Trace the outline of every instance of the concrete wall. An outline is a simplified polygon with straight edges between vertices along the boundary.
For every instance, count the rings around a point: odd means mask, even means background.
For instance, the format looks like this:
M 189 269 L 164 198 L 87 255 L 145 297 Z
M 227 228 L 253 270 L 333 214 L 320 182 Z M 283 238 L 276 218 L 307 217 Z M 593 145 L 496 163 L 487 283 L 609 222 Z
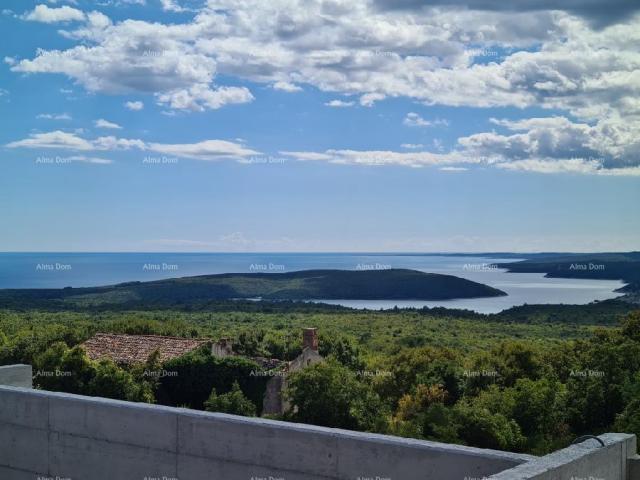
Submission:
M 370 480 L 458 480 L 481 478 L 535 459 L 531 456 L 304 425 L 95 398 L 10 387 L 0 387 L 0 480 L 31 480 L 55 478 L 77 480 L 327 480 L 331 479 Z
M 636 439 L 634 435 L 614 433 L 608 433 L 599 436 L 605 443 L 604 448 L 598 441 L 590 440 L 566 448 L 490 477 L 490 480 L 630 480 L 640 480 L 635 475 L 631 476 L 627 469 L 632 465 L 628 461 L 636 455 Z
M 27 388 L 32 388 L 32 377 L 33 377 L 31 365 L 18 364 L 16 365 L 0 366 L 0 385 L 13 386 Z

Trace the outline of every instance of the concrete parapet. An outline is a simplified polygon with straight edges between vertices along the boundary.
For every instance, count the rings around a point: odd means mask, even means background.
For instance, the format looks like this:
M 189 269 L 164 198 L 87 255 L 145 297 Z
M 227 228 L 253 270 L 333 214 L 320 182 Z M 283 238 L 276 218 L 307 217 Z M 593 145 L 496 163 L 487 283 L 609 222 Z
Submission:
M 31 365 L 18 364 L 16 365 L 0 366 L 0 385 L 12 386 L 26 388 L 32 388 L 33 382 L 33 374 Z
M 253 479 L 314 480 L 373 478 L 396 480 L 460 480 L 487 476 L 532 460 L 537 457 L 446 444 L 261 419 L 58 393 L 2 386 L 0 390 L 0 444 L 7 448 L 0 449 L 0 479 L 57 478 L 75 480 L 249 480 Z
M 558 480 L 562 479 L 585 480 L 631 480 L 628 475 L 628 460 L 636 454 L 636 439 L 634 435 L 618 433 L 606 433 L 598 437 L 604 442 L 604 446 L 595 440 L 589 440 L 566 448 L 489 477 L 489 480 Z

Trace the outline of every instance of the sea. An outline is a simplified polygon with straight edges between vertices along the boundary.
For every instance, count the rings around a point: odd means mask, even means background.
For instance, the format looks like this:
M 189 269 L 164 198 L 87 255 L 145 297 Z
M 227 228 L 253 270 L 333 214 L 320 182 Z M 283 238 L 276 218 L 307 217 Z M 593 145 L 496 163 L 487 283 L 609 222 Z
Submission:
M 314 269 L 374 270 L 394 268 L 405 268 L 427 272 L 453 275 L 489 285 L 506 292 L 508 296 L 440 301 L 356 300 L 315 300 L 361 309 L 385 309 L 409 307 L 441 307 L 467 309 L 482 313 L 496 313 L 514 306 L 526 304 L 583 304 L 617 297 L 622 294 L 614 291 L 625 285 L 622 281 L 604 280 L 548 278 L 538 273 L 512 273 L 493 267 L 494 263 L 515 261 L 519 259 L 484 256 L 469 256 L 434 254 L 324 253 L 0 253 L 0 289 L 84 287 L 110 285 L 132 281 L 144 281 L 209 274 L 262 272 L 277 273 Z

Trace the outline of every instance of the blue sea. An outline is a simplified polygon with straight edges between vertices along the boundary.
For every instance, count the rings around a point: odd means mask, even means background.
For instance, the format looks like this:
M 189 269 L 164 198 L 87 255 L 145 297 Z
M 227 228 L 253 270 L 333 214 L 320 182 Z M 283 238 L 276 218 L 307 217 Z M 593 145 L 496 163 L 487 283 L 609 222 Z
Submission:
M 504 291 L 509 295 L 501 297 L 440 301 L 334 300 L 325 302 L 359 308 L 375 309 L 401 307 L 441 306 L 451 308 L 464 308 L 483 313 L 496 313 L 510 307 L 525 304 L 584 304 L 620 296 L 615 290 L 625 285 L 620 281 L 547 278 L 537 273 L 511 273 L 491 267 L 491 263 L 514 260 L 491 257 L 403 254 L 326 253 L 0 253 L 0 288 L 43 288 L 82 287 L 108 285 L 131 281 L 143 281 L 208 274 L 258 272 L 275 273 L 314 269 L 345 269 L 354 270 L 406 268 L 428 272 L 454 275 L 490 285 Z

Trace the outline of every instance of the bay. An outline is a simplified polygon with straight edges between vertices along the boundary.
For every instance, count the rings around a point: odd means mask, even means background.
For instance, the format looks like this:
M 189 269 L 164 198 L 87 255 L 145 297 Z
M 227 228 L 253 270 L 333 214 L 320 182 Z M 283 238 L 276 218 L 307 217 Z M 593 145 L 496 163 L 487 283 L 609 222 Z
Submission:
M 146 281 L 189 276 L 224 273 L 249 273 L 253 272 L 278 273 L 312 269 L 337 269 L 360 270 L 395 268 L 407 268 L 426 272 L 448 274 L 479 282 L 505 291 L 509 295 L 501 297 L 449 300 L 445 301 L 327 300 L 326 303 L 339 304 L 355 308 L 380 309 L 426 306 L 469 309 L 482 313 L 496 313 L 510 307 L 525 304 L 584 304 L 620 296 L 615 290 L 625 285 L 622 281 L 548 278 L 538 273 L 509 273 L 491 266 L 494 262 L 515 261 L 512 258 L 473 256 L 410 254 L 348 253 L 0 253 L 0 288 L 52 288 L 102 286 L 132 281 Z

